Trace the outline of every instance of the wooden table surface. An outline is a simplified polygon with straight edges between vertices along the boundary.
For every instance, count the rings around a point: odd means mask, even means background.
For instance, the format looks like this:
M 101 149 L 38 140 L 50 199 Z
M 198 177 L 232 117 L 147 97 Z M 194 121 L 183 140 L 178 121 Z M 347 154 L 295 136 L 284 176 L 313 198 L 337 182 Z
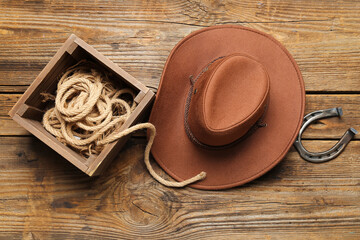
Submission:
M 305 1 L 279 0 L 209 1 L 205 0 L 145 1 L 92 0 L 70 1 L 30 0 L 26 1 L 0 0 L 0 239 L 229 239 L 360 239 L 360 134 L 350 143 L 340 157 L 328 163 L 312 164 L 301 159 L 293 147 L 283 161 L 263 177 L 243 186 L 224 191 L 205 191 L 188 188 L 172 189 L 162 186 L 150 177 L 143 162 L 143 153 L 146 141 L 141 135 L 132 137 L 105 173 L 101 177 L 90 178 L 77 169 L 10 119 L 7 113 L 17 100 L 70 34 L 74 33 L 148 86 L 157 87 L 166 58 L 175 44 L 192 31 L 218 24 L 237 24 L 257 29 L 270 34 L 284 44 L 296 60 L 302 72 L 306 87 L 306 112 L 341 106 L 345 116 L 318 121 L 304 133 L 306 147 L 310 150 L 325 150 L 332 146 L 350 126 L 360 131 L 360 1 Z

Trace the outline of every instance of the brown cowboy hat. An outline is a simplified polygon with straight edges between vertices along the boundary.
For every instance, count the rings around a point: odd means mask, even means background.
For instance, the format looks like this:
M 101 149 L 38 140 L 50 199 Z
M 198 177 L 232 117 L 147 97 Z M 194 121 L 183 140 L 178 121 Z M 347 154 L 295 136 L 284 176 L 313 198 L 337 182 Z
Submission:
M 300 129 L 304 113 L 305 97 L 304 83 L 298 66 L 288 51 L 274 38 L 257 30 L 233 25 L 224 25 L 205 28 L 192 33 L 177 44 L 170 54 L 165 65 L 154 105 L 151 113 L 150 122 L 154 124 L 158 132 L 151 151 L 155 159 L 168 174 L 179 181 L 190 178 L 202 171 L 206 172 L 206 178 L 190 186 L 201 189 L 224 189 L 244 184 L 264 174 L 276 165 L 286 154 L 293 143 Z

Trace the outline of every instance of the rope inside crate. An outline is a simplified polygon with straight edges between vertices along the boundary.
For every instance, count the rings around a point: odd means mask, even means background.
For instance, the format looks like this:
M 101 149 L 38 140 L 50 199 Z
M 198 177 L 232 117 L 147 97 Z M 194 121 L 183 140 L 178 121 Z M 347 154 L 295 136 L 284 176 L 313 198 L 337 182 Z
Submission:
M 176 182 L 168 181 L 159 176 L 153 169 L 149 161 L 150 150 L 154 140 L 156 132 L 155 127 L 150 123 L 140 123 L 122 131 L 119 131 L 136 107 L 134 90 L 127 88 L 123 88 L 119 90 L 112 85 L 106 74 L 101 73 L 93 63 L 83 60 L 66 70 L 58 83 L 56 96 L 46 93 L 42 93 L 45 101 L 51 100 L 55 101 L 55 106 L 46 111 L 43 117 L 43 124 L 46 130 L 58 138 L 58 140 L 74 149 L 86 158 L 93 154 L 98 155 L 103 149 L 106 144 L 110 143 L 141 129 L 147 129 L 150 133 L 148 143 L 145 150 L 144 160 L 147 168 L 152 176 L 158 181 L 164 185 L 172 187 L 182 187 L 205 178 L 207 173 L 203 172 L 191 178 L 181 182 Z M 131 96 L 131 100 L 125 101 L 125 95 Z

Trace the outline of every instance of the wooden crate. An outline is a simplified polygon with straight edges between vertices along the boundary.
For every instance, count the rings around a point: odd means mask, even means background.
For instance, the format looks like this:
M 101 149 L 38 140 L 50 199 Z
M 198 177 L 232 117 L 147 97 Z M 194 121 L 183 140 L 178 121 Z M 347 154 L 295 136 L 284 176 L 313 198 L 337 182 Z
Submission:
M 83 59 L 90 60 L 98 64 L 102 68 L 111 74 L 113 79 L 121 82 L 134 90 L 137 94 L 134 100 L 137 104 L 136 108 L 129 118 L 123 125 L 121 130 L 128 128 L 138 122 L 144 115 L 149 108 L 155 96 L 153 92 L 129 74 L 75 35 L 71 35 L 33 82 L 22 96 L 10 111 L 9 114 L 14 120 L 62 156 L 84 172 L 90 176 L 99 175 L 108 165 L 111 161 L 118 153 L 128 138 L 124 138 L 106 145 L 99 155 L 86 158 L 82 156 L 59 141 L 43 127 L 41 122 L 42 117 L 45 112 L 46 103 L 42 102 L 43 97 L 39 94 L 43 92 L 55 93 L 60 75 L 69 67 Z

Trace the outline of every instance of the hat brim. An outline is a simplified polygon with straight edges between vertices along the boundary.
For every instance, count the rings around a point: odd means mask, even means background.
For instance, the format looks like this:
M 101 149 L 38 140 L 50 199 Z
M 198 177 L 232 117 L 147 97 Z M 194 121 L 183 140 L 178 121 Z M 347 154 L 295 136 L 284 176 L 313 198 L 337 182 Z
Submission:
M 271 169 L 282 160 L 292 145 L 298 133 L 303 119 L 305 104 L 305 94 L 304 83 L 298 66 L 288 51 L 276 40 L 272 37 L 256 30 L 240 26 L 230 25 L 223 25 L 202 29 L 192 33 L 180 41 L 171 52 L 165 65 L 154 105 L 150 117 L 150 122 L 155 125 L 157 132 L 151 151 L 156 161 L 170 176 L 179 181 L 185 180 L 203 171 L 207 172 L 207 178 L 190 186 L 195 188 L 212 190 L 230 188 L 244 184 L 262 175 Z M 259 129 L 244 140 L 229 148 L 218 150 L 203 149 L 190 141 L 184 129 L 184 115 L 186 98 L 190 87 L 189 75 L 195 76 L 210 62 L 217 57 L 229 55 L 233 53 L 243 53 L 251 56 L 261 63 L 267 70 L 270 80 L 270 99 L 264 121 L 268 126 Z

